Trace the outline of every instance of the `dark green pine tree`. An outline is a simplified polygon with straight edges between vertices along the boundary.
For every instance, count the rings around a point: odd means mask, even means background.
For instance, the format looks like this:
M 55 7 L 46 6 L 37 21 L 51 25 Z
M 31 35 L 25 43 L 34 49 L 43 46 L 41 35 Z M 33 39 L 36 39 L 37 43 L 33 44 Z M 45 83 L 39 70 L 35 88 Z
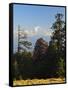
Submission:
M 62 31 L 62 35 L 61 38 L 62 36 L 61 40 L 62 46 L 61 50 L 62 54 L 62 56 L 65 60 L 66 48 L 66 25 L 64 25 L 64 28 L 63 26 L 61 33 Z
M 49 52 L 51 57 L 50 57 L 52 60 L 52 64 L 50 61 L 51 68 L 52 66 L 52 73 L 53 71 L 52 75 L 53 74 L 56 76 L 61 76 L 59 77 L 64 76 L 64 56 L 65 44 L 65 40 L 64 42 L 65 38 L 65 24 L 63 20 L 62 21 L 63 17 L 63 14 L 59 13 L 58 12 L 55 16 L 55 21 L 52 26 L 51 29 L 53 30 L 53 34 L 51 38 L 51 40 L 49 46 Z M 62 51 L 63 49 L 63 53 Z

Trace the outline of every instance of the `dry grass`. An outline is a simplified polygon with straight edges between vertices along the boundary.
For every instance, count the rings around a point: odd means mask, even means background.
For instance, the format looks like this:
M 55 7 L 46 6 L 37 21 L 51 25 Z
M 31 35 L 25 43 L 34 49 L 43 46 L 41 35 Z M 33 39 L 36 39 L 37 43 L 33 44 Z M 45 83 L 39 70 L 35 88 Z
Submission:
M 47 79 L 35 79 L 29 80 L 31 79 L 23 80 L 14 80 L 13 82 L 13 86 L 16 86 L 19 85 L 17 86 L 22 85 L 30 85 L 43 84 L 47 84 L 60 83 L 64 83 L 65 81 L 65 79 L 63 78 L 51 78 Z

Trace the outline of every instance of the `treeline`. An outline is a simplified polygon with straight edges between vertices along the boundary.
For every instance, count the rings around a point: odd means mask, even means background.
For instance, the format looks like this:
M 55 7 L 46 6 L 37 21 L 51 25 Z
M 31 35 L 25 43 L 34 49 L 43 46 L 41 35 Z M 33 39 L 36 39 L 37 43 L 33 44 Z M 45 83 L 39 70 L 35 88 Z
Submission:
M 41 38 L 37 40 L 35 45 L 34 50 L 35 51 L 31 52 L 28 50 L 27 50 L 28 48 L 28 44 L 30 48 L 31 47 L 31 43 L 30 43 L 27 41 L 22 41 L 22 43 L 27 49 L 23 49 L 23 51 L 21 52 L 19 52 L 20 51 L 19 47 L 20 49 L 20 44 L 18 48 L 19 49 L 18 52 L 14 54 L 13 57 L 12 64 L 11 62 L 12 68 L 12 75 L 13 79 L 27 79 L 40 78 L 44 78 L 59 77 L 65 77 L 65 73 L 66 65 L 65 67 L 66 59 L 66 34 L 65 36 L 66 32 L 66 25 L 64 20 L 63 22 L 63 15 L 59 13 L 57 14 L 56 14 L 55 18 L 55 22 L 53 24 L 51 28 L 53 31 L 53 35 L 52 33 L 51 39 L 49 43 L 49 46 L 46 41 L 43 40 L 43 38 Z

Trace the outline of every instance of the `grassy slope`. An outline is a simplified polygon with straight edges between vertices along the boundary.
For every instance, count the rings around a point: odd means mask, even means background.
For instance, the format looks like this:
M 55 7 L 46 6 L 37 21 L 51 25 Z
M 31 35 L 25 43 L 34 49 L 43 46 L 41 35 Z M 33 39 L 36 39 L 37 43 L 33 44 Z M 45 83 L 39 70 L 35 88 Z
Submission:
M 20 85 L 30 85 L 43 84 L 48 84 L 61 83 L 65 83 L 65 79 L 63 78 L 52 78 L 48 79 L 35 79 L 29 80 L 31 79 L 25 80 L 14 80 L 13 82 L 13 86 Z

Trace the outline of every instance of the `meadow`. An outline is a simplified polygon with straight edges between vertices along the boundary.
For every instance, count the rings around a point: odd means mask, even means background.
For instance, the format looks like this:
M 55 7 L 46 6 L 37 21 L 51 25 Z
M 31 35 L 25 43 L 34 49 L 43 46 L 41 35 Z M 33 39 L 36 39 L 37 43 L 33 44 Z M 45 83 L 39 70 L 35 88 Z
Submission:
M 13 86 L 24 85 L 39 85 L 43 84 L 41 85 L 46 84 L 52 84 L 65 83 L 65 78 L 50 78 L 46 79 L 33 79 L 21 80 L 14 80 L 13 82 Z

